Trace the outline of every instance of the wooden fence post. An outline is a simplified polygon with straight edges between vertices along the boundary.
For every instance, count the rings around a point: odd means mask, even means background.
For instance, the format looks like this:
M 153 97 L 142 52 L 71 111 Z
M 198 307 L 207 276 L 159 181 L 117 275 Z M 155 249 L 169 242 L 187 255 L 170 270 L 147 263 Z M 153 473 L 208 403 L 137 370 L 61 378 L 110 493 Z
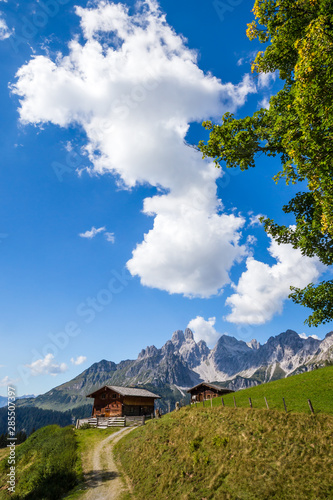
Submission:
M 288 409 L 287 411 L 286 401 L 285 403 L 285 399 L 283 396 L 282 400 L 283 398 L 284 407 L 287 414 Z
M 145 425 L 145 417 L 143 414 L 142 419 L 142 425 Z
M 314 410 L 311 402 L 309 398 L 308 401 L 307 399 L 308 403 L 311 413 L 314 414 Z
M 126 427 L 127 419 L 126 420 L 126 416 L 125 414 L 124 421 L 124 427 Z
M 266 397 L 264 397 L 267 409 L 269 410 L 269 407 Z
M 234 407 L 237 408 L 235 397 L 234 395 L 233 397 L 234 403 Z
M 212 400 L 213 401 L 211 397 L 211 409 L 213 406 Z
M 253 407 L 252 404 L 251 398 L 249 396 L 249 402 L 251 409 Z
M 222 396 L 221 399 L 221 403 L 224 408 L 225 404 Z
M 203 398 L 203 407 L 205 407 L 205 400 Z

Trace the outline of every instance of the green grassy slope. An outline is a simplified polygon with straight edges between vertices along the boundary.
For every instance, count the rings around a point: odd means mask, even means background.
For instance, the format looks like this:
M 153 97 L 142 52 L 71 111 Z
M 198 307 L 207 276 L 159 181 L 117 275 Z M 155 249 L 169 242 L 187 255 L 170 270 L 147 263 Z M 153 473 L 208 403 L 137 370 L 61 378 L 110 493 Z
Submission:
M 35 500 L 39 499 L 48 500 L 59 500 L 65 493 L 73 488 L 82 477 L 81 462 L 79 456 L 76 437 L 72 427 L 61 428 L 56 425 L 52 425 L 41 429 L 32 434 L 25 442 L 16 448 L 16 494 L 10 494 L 7 490 L 7 482 L 9 470 L 8 459 L 4 458 L 0 463 L 0 499 L 17 499 Z
M 211 500 L 322 500 L 333 499 L 333 454 L 332 445 L 333 417 L 329 415 L 288 414 L 278 411 L 224 408 L 188 407 L 164 416 L 161 420 L 153 420 L 124 437 L 116 446 L 116 454 L 133 485 L 133 499 L 154 499 Z
M 226 406 L 234 406 L 233 396 L 235 397 L 237 406 L 244 407 L 249 407 L 249 397 L 251 398 L 253 406 L 257 408 L 266 408 L 264 397 L 265 395 L 270 408 L 275 409 L 284 410 L 283 402 L 282 398 L 284 397 L 287 405 L 288 412 L 300 412 L 311 413 L 306 399 L 310 399 L 316 413 L 320 412 L 333 414 L 333 366 L 329 366 L 324 368 L 279 380 L 254 387 L 238 391 L 233 394 L 228 394 L 223 397 Z M 213 406 L 221 406 L 221 398 L 213 399 Z M 210 405 L 210 402 L 205 402 L 206 406 Z

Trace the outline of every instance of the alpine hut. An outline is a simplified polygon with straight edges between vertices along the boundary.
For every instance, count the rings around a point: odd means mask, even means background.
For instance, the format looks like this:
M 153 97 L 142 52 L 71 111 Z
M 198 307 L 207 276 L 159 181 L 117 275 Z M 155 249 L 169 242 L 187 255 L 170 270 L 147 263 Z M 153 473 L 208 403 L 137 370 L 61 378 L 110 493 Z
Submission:
M 161 397 L 145 389 L 117 386 L 104 386 L 85 397 L 95 398 L 92 411 L 92 417 L 101 417 L 146 416 L 154 413 L 154 407 L 155 399 L 159 399 Z
M 230 393 L 235 391 L 224 388 L 218 385 L 205 382 L 199 384 L 187 390 L 187 391 L 191 396 L 191 402 L 200 402 L 205 400 L 210 399 Z

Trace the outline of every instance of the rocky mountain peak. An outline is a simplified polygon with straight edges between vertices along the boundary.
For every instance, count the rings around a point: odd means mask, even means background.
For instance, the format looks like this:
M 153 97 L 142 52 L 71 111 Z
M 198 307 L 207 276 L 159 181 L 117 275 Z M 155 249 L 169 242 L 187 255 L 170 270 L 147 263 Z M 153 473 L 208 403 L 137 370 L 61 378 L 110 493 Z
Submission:
M 146 349 L 142 349 L 138 356 L 138 359 L 142 359 L 147 357 L 151 357 L 158 354 L 159 352 L 157 348 L 153 345 L 151 346 L 147 346 L 147 348 Z
M 227 335 L 222 335 L 218 340 L 217 344 L 216 345 L 213 350 L 216 351 L 222 350 L 235 351 L 243 351 L 247 352 L 251 349 L 250 348 L 244 341 L 239 340 L 234 337 Z
M 197 344 L 199 351 L 203 356 L 208 356 L 210 354 L 210 350 L 207 345 L 205 341 L 201 340 L 197 343 Z
M 188 328 L 186 328 L 184 332 L 184 336 L 187 342 L 189 340 L 194 340 L 194 338 L 192 330 Z
M 246 343 L 248 347 L 250 347 L 252 349 L 256 350 L 260 348 L 260 344 L 256 339 L 252 339 L 251 341 Z
M 174 343 L 170 340 L 168 340 L 161 349 L 161 352 L 164 356 L 173 354 L 175 351 L 175 347 Z
M 185 342 L 185 338 L 184 333 L 182 330 L 176 330 L 173 334 L 171 340 L 171 341 L 176 348 L 178 348 Z

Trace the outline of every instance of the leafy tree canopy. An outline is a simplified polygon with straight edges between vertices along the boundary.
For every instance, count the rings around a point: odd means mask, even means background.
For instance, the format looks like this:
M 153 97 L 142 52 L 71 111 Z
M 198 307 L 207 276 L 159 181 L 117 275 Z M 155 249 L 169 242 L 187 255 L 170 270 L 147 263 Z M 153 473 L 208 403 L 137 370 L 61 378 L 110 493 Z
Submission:
M 208 121 L 202 124 L 210 133 L 208 142 L 200 141 L 199 147 L 205 157 L 213 157 L 218 167 L 223 160 L 228 168 L 239 166 L 243 171 L 254 166 L 257 153 L 280 157 L 282 168 L 274 177 L 276 182 L 283 178 L 287 184 L 307 181 L 308 191 L 299 193 L 283 208 L 284 212 L 294 214 L 297 224 L 292 227 L 278 225 L 271 218 L 263 219 L 265 230 L 280 243 L 290 243 L 308 256 L 317 256 L 326 266 L 333 263 L 333 23 L 333 5 L 330 0 L 256 0 L 253 9 L 256 20 L 248 24 L 247 35 L 251 40 L 256 38 L 266 45 L 265 50 L 258 52 L 252 66 L 252 72 L 263 73 L 278 72 L 284 83 L 283 89 L 270 99 L 269 109 L 262 108 L 251 116 L 239 119 L 227 112 L 222 118 L 222 126 Z M 295 302 L 311 308 L 315 311 L 305 322 L 313 326 L 333 320 L 333 281 L 325 281 L 316 286 L 312 283 L 302 290 L 291 287 L 293 291 L 290 296 Z

